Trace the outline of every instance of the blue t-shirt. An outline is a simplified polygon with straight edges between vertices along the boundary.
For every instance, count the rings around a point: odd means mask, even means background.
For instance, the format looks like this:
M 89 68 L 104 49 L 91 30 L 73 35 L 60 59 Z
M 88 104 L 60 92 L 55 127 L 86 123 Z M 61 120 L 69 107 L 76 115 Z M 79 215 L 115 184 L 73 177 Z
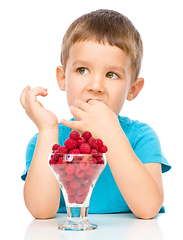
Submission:
M 171 167 L 165 158 L 161 150 L 160 142 L 158 137 L 154 130 L 146 124 L 142 123 L 138 121 L 132 120 L 126 117 L 118 116 L 118 119 L 122 128 L 128 139 L 136 155 L 141 160 L 143 164 L 156 162 L 162 164 L 162 173 L 169 171 Z M 120 191 L 119 190 L 111 172 L 108 162 L 106 166 L 101 174 L 96 184 L 90 199 L 89 213 L 104 213 L 127 212 L 131 212 Z M 38 133 L 29 141 L 26 152 L 26 166 L 22 176 L 21 175 L 22 180 L 26 180 L 27 172 L 29 170 L 37 141 Z M 64 142 L 69 136 L 71 129 L 59 123 L 59 144 L 64 146 Z M 64 199 L 61 192 L 60 205 L 58 212 L 66 212 L 66 209 Z M 164 212 L 164 207 L 162 207 L 161 212 Z

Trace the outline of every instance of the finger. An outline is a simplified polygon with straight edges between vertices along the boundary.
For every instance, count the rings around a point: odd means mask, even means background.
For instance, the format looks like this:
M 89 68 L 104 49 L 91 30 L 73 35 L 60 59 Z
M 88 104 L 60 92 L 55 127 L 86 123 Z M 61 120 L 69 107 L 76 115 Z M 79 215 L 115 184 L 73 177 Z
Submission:
M 20 100 L 21 104 L 23 107 L 24 109 L 25 107 L 25 100 L 27 92 L 30 90 L 30 86 L 26 86 L 23 90 L 20 96 Z
M 37 96 L 41 95 L 42 96 L 46 95 L 47 93 L 47 89 L 42 87 L 37 87 L 32 89 L 31 89 L 29 93 L 32 95 Z
M 43 97 L 47 95 L 48 93 L 47 94 L 47 89 L 45 88 L 40 87 L 36 87 L 36 88 L 31 89 L 26 96 L 29 100 L 30 102 L 34 102 L 37 101 L 37 96 L 43 96 Z
M 82 119 L 84 116 L 85 112 L 82 110 L 73 106 L 70 106 L 70 111 L 75 118 L 78 119 Z
M 89 106 L 88 103 L 81 100 L 76 100 L 75 104 L 76 104 L 77 107 L 84 111 L 86 111 L 87 110 Z
M 62 124 L 72 129 L 76 129 L 81 130 L 78 128 L 79 124 L 78 125 L 79 121 L 72 121 L 64 119 L 61 119 L 60 123 L 61 121 L 61 125 Z
M 94 104 L 102 102 L 103 101 L 92 99 L 90 100 L 89 100 L 88 104 L 90 105 L 94 105 Z

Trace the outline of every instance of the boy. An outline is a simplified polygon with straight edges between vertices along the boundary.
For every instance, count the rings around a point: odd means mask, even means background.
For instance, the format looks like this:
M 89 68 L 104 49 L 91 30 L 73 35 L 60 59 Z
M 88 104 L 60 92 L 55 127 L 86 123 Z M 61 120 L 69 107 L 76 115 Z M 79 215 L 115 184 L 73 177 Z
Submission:
M 82 132 L 86 130 L 90 131 L 94 137 L 101 138 L 109 150 L 106 155 L 108 163 L 101 175 L 94 189 L 91 199 L 89 213 L 133 212 L 138 218 L 149 219 L 157 215 L 163 205 L 163 195 L 162 172 L 168 171 L 170 167 L 161 151 L 159 140 L 155 132 L 148 125 L 118 115 L 126 99 L 130 101 L 136 98 L 143 87 L 144 79 L 138 77 L 140 70 L 143 52 L 143 48 L 141 38 L 138 32 L 127 18 L 118 12 L 107 10 L 99 10 L 85 15 L 74 21 L 65 34 L 62 45 L 61 62 L 62 66 L 57 67 L 57 79 L 59 88 L 67 93 L 67 101 L 74 118 L 70 121 L 62 119 L 60 124 L 54 114 L 43 107 L 37 100 L 37 96 L 47 96 L 47 89 L 40 87 L 32 89 L 28 86 L 22 92 L 20 100 L 28 115 L 37 126 L 39 131 L 31 140 L 28 145 L 26 155 L 26 168 L 21 179 L 25 180 L 24 193 L 25 204 L 32 215 L 36 218 L 53 218 L 57 212 L 65 212 L 64 200 L 56 180 L 48 165 L 48 156 L 54 143 L 58 143 L 62 145 L 72 129 Z

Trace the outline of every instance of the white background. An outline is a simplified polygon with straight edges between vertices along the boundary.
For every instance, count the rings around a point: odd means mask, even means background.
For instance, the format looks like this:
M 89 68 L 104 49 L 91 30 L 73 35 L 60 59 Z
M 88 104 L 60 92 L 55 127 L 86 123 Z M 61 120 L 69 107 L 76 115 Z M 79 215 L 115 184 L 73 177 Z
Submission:
M 49 95 L 44 99 L 40 99 L 44 106 L 55 113 L 59 119 L 71 117 L 66 101 L 65 94 L 58 89 L 55 76 L 56 68 L 60 63 L 60 52 L 63 35 L 71 23 L 78 17 L 88 12 L 101 8 L 106 8 L 116 10 L 127 16 L 133 23 L 140 33 L 144 44 L 144 58 L 140 76 L 145 78 L 144 88 L 138 97 L 133 102 L 126 102 L 121 114 L 148 124 L 155 129 L 160 139 L 163 152 L 172 167 L 171 171 L 163 175 L 165 194 L 165 204 L 167 214 L 174 214 L 181 211 L 182 195 L 182 166 L 183 156 L 182 152 L 183 136 L 182 91 L 183 77 L 182 73 L 183 39 L 182 25 L 183 21 L 182 8 L 182 1 L 157 0 L 151 1 L 142 0 L 100 1 L 84 1 L 34 0 L 30 1 L 22 0 L 0 1 L 0 106 L 1 118 L 0 116 L 1 156 L 0 179 L 1 188 L 0 213 L 4 220 L 3 230 L 9 230 L 9 239 L 18 233 L 19 239 L 23 239 L 26 227 L 33 218 L 25 208 L 23 198 L 23 182 L 20 177 L 24 169 L 25 161 L 25 152 L 28 141 L 37 132 L 37 128 L 26 115 L 19 101 L 22 89 L 28 84 L 32 87 L 41 86 L 48 88 Z M 17 226 L 17 222 L 21 219 L 21 230 Z M 11 214 L 12 220 L 8 220 Z

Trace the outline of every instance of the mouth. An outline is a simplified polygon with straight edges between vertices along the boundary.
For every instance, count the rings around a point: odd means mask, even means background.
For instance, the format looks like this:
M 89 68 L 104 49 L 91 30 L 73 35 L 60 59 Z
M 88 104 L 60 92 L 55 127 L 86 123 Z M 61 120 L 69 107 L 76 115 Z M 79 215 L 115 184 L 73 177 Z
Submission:
M 90 100 L 102 101 L 102 100 L 91 98 L 90 98 L 86 100 L 87 104 Z

